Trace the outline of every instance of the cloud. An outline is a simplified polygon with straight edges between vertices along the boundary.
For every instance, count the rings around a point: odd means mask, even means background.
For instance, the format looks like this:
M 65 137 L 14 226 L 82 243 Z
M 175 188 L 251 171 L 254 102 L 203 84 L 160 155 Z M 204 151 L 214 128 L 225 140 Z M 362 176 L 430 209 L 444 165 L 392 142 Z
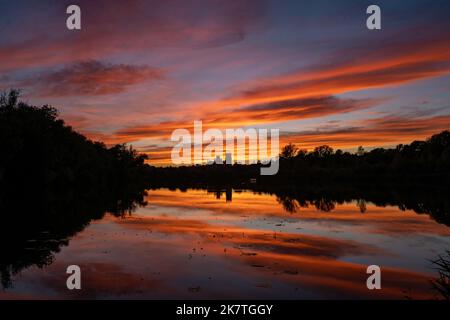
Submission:
M 365 147 L 386 146 L 392 146 L 403 143 L 408 143 L 418 139 L 424 139 L 443 130 L 450 130 L 450 115 L 444 115 L 424 116 L 423 112 L 411 112 L 404 114 L 390 114 L 376 118 L 353 120 L 349 122 L 330 121 L 313 130 L 295 131 L 281 131 L 280 144 L 282 146 L 288 143 L 296 143 L 300 148 L 312 149 L 320 145 L 328 144 L 334 148 L 348 149 L 357 147 L 361 145 Z M 371 105 L 371 101 L 364 100 L 340 99 L 333 97 L 322 97 L 310 99 L 298 100 L 309 107 L 296 112 L 283 104 L 266 104 L 250 106 L 239 112 L 230 114 L 224 113 L 209 116 L 211 117 L 203 122 L 203 131 L 212 128 L 218 128 L 222 130 L 229 127 L 234 128 L 244 127 L 247 120 L 249 124 L 262 125 L 272 122 L 314 117 L 337 113 L 354 111 Z M 171 121 L 148 125 L 134 126 L 118 130 L 108 135 L 97 133 L 86 133 L 93 139 L 98 139 L 110 144 L 125 142 L 131 143 L 145 139 L 165 140 L 169 143 L 171 134 L 175 129 L 184 128 L 193 133 L 193 121 L 186 120 L 184 121 Z M 171 146 L 156 145 L 137 147 L 138 151 L 148 154 L 150 163 L 160 165 L 166 165 L 171 163 Z M 327 109 L 327 101 L 330 105 Z
M 264 77 L 236 86 L 236 91 L 216 105 L 221 106 L 246 105 L 258 103 L 263 103 L 317 96 L 329 96 L 366 89 L 392 86 L 427 78 L 445 75 L 450 73 L 450 45 L 446 36 L 437 36 L 434 31 L 426 33 L 429 37 L 412 37 L 407 40 L 398 40 L 388 37 L 369 46 L 365 42 L 364 45 L 343 46 L 338 49 L 322 52 L 322 60 L 296 70 L 270 77 Z
M 360 66 L 360 70 L 345 70 L 334 73 L 330 69 L 329 74 L 299 74 L 297 78 L 291 79 L 292 75 L 286 76 L 290 79 L 278 79 L 269 84 L 262 84 L 250 89 L 243 91 L 241 95 L 236 100 L 242 103 L 242 101 L 270 101 L 296 97 L 307 97 L 313 95 L 330 95 L 371 88 L 395 85 L 407 82 L 435 76 L 444 75 L 450 73 L 450 65 L 449 61 L 425 61 L 407 62 L 396 65 L 386 66 L 372 69 L 367 66 Z
M 428 111 L 428 117 L 421 111 L 413 108 L 411 112 L 400 114 L 388 114 L 377 118 L 359 119 L 342 123 L 338 121 L 327 122 L 313 130 L 295 131 L 282 131 L 280 137 L 281 146 L 288 143 L 298 144 L 302 148 L 311 149 L 324 144 L 343 149 L 354 148 L 360 145 L 367 147 L 380 146 L 389 146 L 404 143 L 409 143 L 416 139 L 424 139 L 440 131 L 450 129 L 450 115 L 430 115 L 434 112 L 443 111 L 439 108 Z M 228 112 L 210 113 L 203 123 L 203 131 L 212 128 L 226 129 L 243 127 L 247 125 L 261 125 L 298 119 L 305 119 L 365 109 L 376 104 L 376 100 L 364 99 L 346 99 L 330 96 L 325 96 L 262 104 L 257 104 L 238 109 L 234 112 Z M 171 133 L 176 129 L 184 128 L 193 133 L 193 121 L 186 120 L 182 121 L 170 121 L 148 125 L 134 126 L 118 130 L 109 135 L 91 135 L 92 139 L 98 138 L 108 143 L 133 142 L 148 138 L 169 141 Z M 137 149 L 149 155 L 151 164 L 170 164 L 171 146 L 149 146 Z
M 30 4 L 25 9 L 11 4 L 3 12 L 5 16 L 18 16 L 22 17 L 1 30 L 7 40 L 0 42 L 0 71 L 9 71 L 34 67 L 41 67 L 81 60 L 102 59 L 111 54 L 137 52 L 157 48 L 175 48 L 179 49 L 194 48 L 208 48 L 225 46 L 244 40 L 248 33 L 261 28 L 265 19 L 265 8 L 264 1 L 208 1 L 202 0 L 188 1 L 152 1 L 130 0 L 124 5 L 123 1 L 115 0 L 101 0 L 95 1 L 81 0 L 76 2 L 82 10 L 82 30 L 76 33 L 65 29 L 65 9 L 71 2 L 65 3 L 48 0 Z M 36 21 L 35 12 L 39 13 L 40 21 Z M 15 35 L 13 40 L 8 40 L 11 33 Z
M 303 119 L 317 117 L 325 116 L 338 113 L 345 113 L 353 111 L 365 109 L 374 105 L 379 101 L 367 99 L 348 99 L 331 96 L 321 96 L 317 97 L 312 97 L 271 102 L 269 103 L 257 104 L 241 108 L 236 110 L 237 118 L 241 117 L 245 112 L 245 116 L 249 116 L 258 119 L 262 119 L 275 122 L 280 121 Z
M 300 99 L 296 99 L 263 104 L 257 104 L 231 110 L 209 112 L 208 116 L 203 120 L 203 131 L 212 128 L 218 128 L 222 130 L 226 128 L 238 128 L 250 125 L 267 124 L 292 120 L 305 119 L 330 115 L 339 113 L 343 113 L 366 109 L 374 105 L 379 100 L 373 99 L 347 99 L 330 96 L 323 96 Z M 193 120 L 187 119 L 185 120 L 169 121 L 146 125 L 132 126 L 118 130 L 110 135 L 109 139 L 116 141 L 124 141 L 128 142 L 148 138 L 169 140 L 172 133 L 175 129 L 184 128 L 193 131 Z
M 114 64 L 97 61 L 86 61 L 84 62 L 78 62 L 56 71 L 51 71 L 41 74 L 36 77 L 22 81 L 21 86 L 30 87 L 40 96 L 50 96 L 55 97 L 66 96 L 97 95 L 116 94 L 124 91 L 129 87 L 133 85 L 148 81 L 161 79 L 163 75 L 161 70 L 147 66 L 139 66 L 123 64 Z
M 331 20 L 318 8 L 314 13 L 302 10 L 292 17 L 295 8 L 287 5 L 271 11 L 265 1 L 232 1 L 210 0 L 176 1 L 129 0 L 126 6 L 119 0 L 77 1 L 82 9 L 83 28 L 78 32 L 68 31 L 65 27 L 67 1 L 44 1 L 5 5 L 3 12 L 9 19 L 5 28 L 0 28 L 0 84 L 4 89 L 13 86 L 18 78 L 24 84 L 17 86 L 31 91 L 30 98 L 37 97 L 37 103 L 49 103 L 61 108 L 63 117 L 92 138 L 111 143 L 134 142 L 148 138 L 161 142 L 161 149 L 143 150 L 162 162 L 168 154 L 167 141 L 173 129 L 184 128 L 191 130 L 194 118 L 203 120 L 204 129 L 271 125 L 282 122 L 317 118 L 363 110 L 378 106 L 381 90 L 376 92 L 376 99 L 344 99 L 340 94 L 365 90 L 364 97 L 371 88 L 390 88 L 415 81 L 450 74 L 450 44 L 448 40 L 448 23 L 441 6 L 417 5 L 427 15 L 405 20 L 391 19 L 381 33 L 368 32 L 358 21 L 359 7 L 326 6 L 331 12 L 346 11 L 349 18 L 344 25 L 339 15 Z M 281 138 L 310 147 L 325 143 L 340 147 L 408 142 L 435 132 L 419 119 L 431 115 L 415 115 L 419 120 L 416 135 L 413 128 L 400 132 L 381 123 L 348 120 L 346 124 L 318 125 L 315 131 L 287 133 Z M 158 80 L 164 75 L 155 66 L 164 68 L 165 84 L 119 96 L 103 96 L 123 92 L 138 84 Z M 439 88 L 418 84 L 431 105 L 444 96 L 428 94 Z M 403 90 L 403 97 L 389 92 L 399 103 L 397 110 L 411 103 Z M 101 61 L 122 61 L 146 65 L 110 64 Z M 405 12 L 401 6 L 393 14 L 401 19 Z M 351 114 L 344 118 L 361 117 L 365 112 Z
M 371 147 L 372 146 L 386 146 L 412 142 L 413 140 L 424 139 L 441 131 L 450 129 L 450 115 L 441 115 L 429 117 L 419 118 L 404 116 L 388 115 L 383 117 L 370 119 L 363 119 L 354 122 L 352 126 L 344 126 L 346 127 L 318 130 L 314 130 L 284 133 L 281 138 L 281 144 L 290 142 L 298 144 L 300 147 L 310 149 L 320 145 L 326 144 L 336 148 L 353 148 L 360 145 Z

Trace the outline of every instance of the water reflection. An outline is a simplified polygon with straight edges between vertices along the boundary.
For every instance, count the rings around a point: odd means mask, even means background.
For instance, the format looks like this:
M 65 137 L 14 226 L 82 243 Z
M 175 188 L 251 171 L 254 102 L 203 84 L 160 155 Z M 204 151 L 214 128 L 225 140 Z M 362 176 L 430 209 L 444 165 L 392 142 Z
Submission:
M 438 193 L 420 197 L 409 191 L 410 199 L 406 199 L 406 193 L 398 192 L 391 197 L 381 197 L 379 193 L 367 193 L 366 197 L 354 193 L 288 190 L 244 190 L 210 188 L 174 190 L 164 189 L 149 190 L 148 196 L 128 201 L 114 201 L 116 208 L 104 204 L 90 208 L 75 199 L 61 201 L 45 215 L 45 222 L 22 210 L 17 222 L 21 233 L 9 232 L 16 239 L 6 238 L 1 242 L 7 250 L 1 259 L 2 284 L 7 289 L 0 293 L 0 298 L 42 297 L 47 298 L 171 298 L 188 299 L 211 298 L 285 298 L 290 299 L 313 298 L 435 298 L 435 294 L 429 280 L 436 276 L 428 261 L 450 247 L 450 230 L 446 225 L 449 205 L 438 201 L 446 199 Z M 65 289 L 65 268 L 70 264 L 79 264 L 83 271 L 83 290 L 76 292 Z M 382 291 L 369 291 L 366 287 L 366 265 L 377 264 L 382 267 Z M 29 208 L 35 207 L 32 212 L 46 211 L 31 201 Z M 105 210 L 115 214 L 104 216 Z
M 34 266 L 41 268 L 54 262 L 55 253 L 60 252 L 61 248 L 69 245 L 69 239 L 89 225 L 91 221 L 103 218 L 105 213 L 108 212 L 115 216 L 121 216 L 129 214 L 139 206 L 147 205 L 144 199 L 146 192 L 130 193 L 124 193 L 120 195 L 104 195 L 100 197 L 79 198 L 74 192 L 62 193 L 44 193 L 38 190 L 33 190 L 28 193 L 19 195 L 15 193 L 8 194 L 0 199 L 0 212 L 2 212 L 2 222 L 0 236 L 0 278 L 2 288 L 8 288 L 12 286 L 12 276 L 27 268 Z
M 363 186 L 357 188 L 329 189 L 301 189 L 297 188 L 283 189 L 276 188 L 272 189 L 249 189 L 255 194 L 266 194 L 275 195 L 277 200 L 283 207 L 286 212 L 293 213 L 300 211 L 301 208 L 307 208 L 313 205 L 318 211 L 328 212 L 334 210 L 336 206 L 348 202 L 355 201 L 361 213 L 364 213 L 367 209 L 366 205 L 368 201 L 379 207 L 397 206 L 400 211 L 411 210 L 419 214 L 427 214 L 437 222 L 450 226 L 450 190 L 439 188 L 434 189 L 430 188 L 425 189 L 421 188 L 398 188 L 390 189 L 374 187 L 370 188 Z M 207 189 L 207 193 L 213 193 L 219 200 L 225 193 L 227 202 L 232 202 L 232 193 L 239 193 L 243 190 L 229 188 L 213 188 Z M 186 191 L 186 189 L 180 188 L 179 191 Z

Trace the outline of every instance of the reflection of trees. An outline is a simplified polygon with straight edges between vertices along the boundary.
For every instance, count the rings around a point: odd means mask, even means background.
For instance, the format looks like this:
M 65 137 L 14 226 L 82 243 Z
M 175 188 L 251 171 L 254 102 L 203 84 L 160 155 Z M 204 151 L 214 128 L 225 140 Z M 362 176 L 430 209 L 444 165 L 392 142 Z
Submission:
M 361 213 L 365 213 L 367 209 L 366 202 L 366 201 L 362 199 L 358 199 L 357 201 L 357 205 Z
M 226 202 L 232 202 L 232 195 L 233 191 L 231 187 L 226 187 L 228 188 L 208 188 L 207 190 L 207 194 L 213 193 L 215 195 L 216 199 L 221 199 L 222 195 L 225 194 Z M 183 189 L 185 188 L 182 188 L 179 190 Z
M 312 201 L 317 210 L 319 210 L 325 212 L 329 212 L 335 209 L 335 202 L 329 199 L 323 198 L 322 198 Z
M 302 199 L 296 199 L 286 195 L 281 194 L 276 197 L 277 202 L 281 204 L 284 210 L 290 213 L 294 213 L 298 211 L 300 207 L 308 207 L 311 203 L 317 210 L 325 212 L 329 212 L 335 209 L 337 201 L 327 198 L 322 197 L 318 199 L 309 200 L 309 201 Z M 361 213 L 364 213 L 367 209 L 365 200 L 360 199 L 356 201 L 356 202 L 359 209 Z
M 427 214 L 439 223 L 450 226 L 450 200 L 448 196 L 450 191 L 444 188 L 431 189 L 397 188 L 369 188 L 362 186 L 352 188 L 336 187 L 338 186 L 324 189 L 308 188 L 295 188 L 283 189 L 272 188 L 256 189 L 260 192 L 264 192 L 275 195 L 278 201 L 288 213 L 294 213 L 298 211 L 300 207 L 307 207 L 312 204 L 317 210 L 328 212 L 334 210 L 337 204 L 354 201 L 356 200 L 356 204 L 362 214 L 367 210 L 367 202 L 370 202 L 377 206 L 385 207 L 388 206 L 397 206 L 401 211 L 411 210 L 419 214 Z
M 438 278 L 432 281 L 433 288 L 446 300 L 450 300 L 450 251 L 446 251 L 446 255 L 439 255 L 437 259 L 432 262 L 435 268 L 438 272 Z
M 279 203 L 283 206 L 284 210 L 290 213 L 295 213 L 295 212 L 299 211 L 300 208 L 308 208 L 311 203 L 308 201 L 302 198 L 294 198 L 288 195 L 280 194 L 281 195 L 276 195 L 276 199 L 278 203 Z
M 280 195 L 282 196 L 277 196 L 277 202 L 281 204 L 285 211 L 289 212 L 290 213 L 296 213 L 300 206 L 297 200 L 293 199 L 288 196 L 286 196 Z
M 169 190 L 206 189 L 209 193 L 220 194 L 221 197 L 225 190 L 231 200 L 231 193 L 241 192 L 243 190 L 248 190 L 258 194 L 270 194 L 275 196 L 278 202 L 287 212 L 292 213 L 298 212 L 302 208 L 306 208 L 311 205 L 322 211 L 327 212 L 334 210 L 336 205 L 354 201 L 362 214 L 367 210 L 367 201 L 379 207 L 396 206 L 402 211 L 411 210 L 419 214 L 426 214 L 439 223 L 450 226 L 450 189 L 442 186 L 434 188 L 430 187 L 426 188 L 412 187 L 406 188 L 391 186 L 367 185 L 347 186 L 349 185 L 332 185 L 320 188 L 311 186 L 294 186 L 284 187 L 275 185 L 270 187 L 266 186 L 254 186 L 245 188 L 239 187 L 235 190 L 229 185 L 222 186 L 218 185 L 214 187 L 198 184 L 194 185 L 179 183 L 170 187 Z M 152 189 L 158 189 L 154 185 Z
M 139 205 L 145 205 L 143 192 L 115 195 L 108 197 L 95 197 L 83 198 L 77 197 L 75 193 L 46 193 L 33 191 L 19 194 L 10 194 L 6 197 L 0 197 L 0 212 L 9 213 L 2 216 L 2 223 L 0 227 L 0 279 L 2 287 L 8 287 L 12 285 L 11 276 L 31 266 L 43 267 L 51 264 L 54 259 L 54 254 L 60 251 L 63 246 L 67 246 L 71 237 L 85 228 L 93 220 L 102 218 L 106 212 L 119 216 L 129 213 Z

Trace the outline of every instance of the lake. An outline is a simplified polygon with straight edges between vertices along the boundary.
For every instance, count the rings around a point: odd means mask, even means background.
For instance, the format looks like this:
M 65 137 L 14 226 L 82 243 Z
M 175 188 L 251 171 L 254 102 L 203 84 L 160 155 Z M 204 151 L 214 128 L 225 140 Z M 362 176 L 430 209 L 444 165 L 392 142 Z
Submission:
M 397 205 L 379 205 L 363 200 L 333 201 L 319 198 L 299 200 L 284 198 L 271 193 L 231 189 L 218 190 L 192 189 L 182 190 L 157 189 L 147 191 L 146 204 L 119 216 L 106 213 L 70 236 L 58 235 L 57 239 L 48 231 L 42 231 L 43 237 L 28 239 L 20 254 L 13 255 L 14 263 L 29 259 L 19 267 L 3 262 L 3 277 L 7 278 L 5 269 L 10 273 L 9 284 L 0 289 L 0 299 L 51 298 L 201 299 L 427 299 L 437 298 L 430 281 L 438 276 L 430 261 L 450 248 L 450 228 L 426 215 Z M 80 265 L 82 289 L 69 291 L 66 286 L 66 268 L 70 265 Z M 366 284 L 368 265 L 378 265 L 381 269 L 381 290 L 368 290 Z M 40 250 L 48 250 L 51 254 L 38 259 L 39 263 L 32 262 Z

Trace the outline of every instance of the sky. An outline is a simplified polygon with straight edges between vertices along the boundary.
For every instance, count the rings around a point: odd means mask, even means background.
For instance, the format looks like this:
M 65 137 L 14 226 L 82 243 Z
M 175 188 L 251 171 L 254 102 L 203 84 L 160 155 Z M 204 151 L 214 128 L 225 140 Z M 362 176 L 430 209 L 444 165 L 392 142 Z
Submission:
M 57 108 L 65 122 L 90 138 L 107 144 L 126 143 L 149 155 L 149 162 L 156 165 L 170 164 L 170 153 L 174 144 L 170 139 L 173 130 L 185 128 L 191 130 L 194 120 L 202 120 L 204 128 L 280 128 L 280 145 L 291 142 L 307 150 L 326 143 L 336 149 L 353 150 L 360 145 L 368 149 L 376 147 L 390 147 L 420 139 L 450 128 L 450 1 L 429 1 L 282 1 L 168 0 L 164 1 L 138 0 L 72 0 L 10 1 L 0 0 L 0 92 L 20 87 L 23 100 L 35 105 L 49 104 Z M 76 3 L 81 9 L 81 30 L 67 30 L 66 25 L 66 7 Z M 376 3 L 381 9 L 381 30 L 367 30 L 366 25 L 366 7 Z

